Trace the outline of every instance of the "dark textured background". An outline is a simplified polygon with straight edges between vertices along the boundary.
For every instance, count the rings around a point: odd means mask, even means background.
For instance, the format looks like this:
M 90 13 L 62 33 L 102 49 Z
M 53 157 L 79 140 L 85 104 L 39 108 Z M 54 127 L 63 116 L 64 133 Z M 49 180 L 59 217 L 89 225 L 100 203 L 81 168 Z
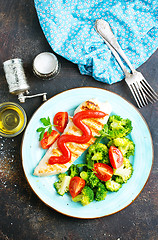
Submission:
M 33 192 L 26 181 L 22 167 L 20 153 L 20 147 L 23 133 L 13 139 L 5 138 L 0 137 L 0 198 L 1 202 L 0 217 L 0 239 L 5 240 L 44 240 L 88 240 L 86 239 L 99 240 L 105 239 L 109 240 L 154 240 L 158 239 L 158 180 L 157 182 L 158 175 L 157 171 L 158 165 L 158 151 L 157 147 L 158 141 L 158 104 L 149 105 L 140 110 L 148 125 L 152 135 L 155 151 L 154 163 L 149 180 L 141 193 L 135 201 L 129 206 L 123 210 L 111 216 L 91 220 L 75 219 L 63 215 L 46 206 Z M 86 86 L 105 88 L 120 95 L 135 105 L 134 101 L 129 90 L 124 81 L 114 85 L 110 86 L 94 80 L 92 77 L 80 75 L 79 71 L 77 66 L 59 56 L 58 58 L 62 66 L 59 76 L 52 81 L 42 81 L 34 76 L 32 70 L 32 61 L 37 54 L 44 51 L 52 51 L 45 38 L 40 27 L 34 7 L 33 0 L 0 0 L 0 102 L 9 101 L 18 102 L 17 97 L 9 93 L 2 66 L 2 62 L 9 59 L 17 57 L 22 58 L 24 62 L 24 67 L 28 81 L 31 88 L 30 94 L 38 93 L 43 91 L 48 93 L 48 99 L 58 93 L 71 88 Z M 158 92 L 158 50 L 150 59 L 139 68 L 154 89 Z M 22 106 L 25 110 L 29 119 L 42 102 L 42 98 L 35 98 L 32 100 L 27 100 Z

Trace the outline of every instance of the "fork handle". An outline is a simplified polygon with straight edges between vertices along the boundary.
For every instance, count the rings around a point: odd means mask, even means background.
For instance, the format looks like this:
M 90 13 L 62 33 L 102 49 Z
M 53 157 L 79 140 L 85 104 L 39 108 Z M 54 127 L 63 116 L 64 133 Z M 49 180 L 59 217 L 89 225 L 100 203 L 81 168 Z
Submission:
M 114 56 L 122 69 L 125 75 L 125 77 L 129 77 L 131 75 L 127 70 L 120 57 L 116 50 L 112 47 L 110 43 L 100 34 L 100 31 L 99 33 L 96 27 L 96 30 L 98 33 L 102 38 L 111 51 Z
M 108 42 L 104 39 L 105 42 L 110 49 L 114 56 L 118 62 L 123 71 L 125 75 L 125 77 L 130 77 L 131 74 L 128 72 L 119 55 L 116 51 L 109 43 L 110 42 Z
M 135 71 L 135 70 L 131 63 L 120 46 L 112 31 L 112 30 L 108 22 L 104 21 L 106 20 L 98 19 L 100 20 L 96 20 L 95 25 L 95 27 L 98 33 L 102 36 L 105 41 L 106 39 L 106 43 L 108 42 L 120 55 L 125 61 L 131 70 L 133 74 Z

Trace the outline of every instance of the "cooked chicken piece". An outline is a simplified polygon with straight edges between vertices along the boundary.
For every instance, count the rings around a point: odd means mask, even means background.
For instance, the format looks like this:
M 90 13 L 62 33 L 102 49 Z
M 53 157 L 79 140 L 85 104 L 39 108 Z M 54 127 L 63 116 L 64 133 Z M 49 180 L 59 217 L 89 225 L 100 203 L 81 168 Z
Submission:
M 54 164 L 52 165 L 48 164 L 48 161 L 51 156 L 59 156 L 62 154 L 60 150 L 57 145 L 57 141 L 52 145 L 50 147 L 35 169 L 34 171 L 34 175 L 39 176 L 46 176 L 53 175 L 66 172 L 71 165 L 90 145 L 94 143 L 96 139 L 95 136 L 99 135 L 99 130 L 103 129 L 103 125 L 107 123 L 109 116 L 111 112 L 111 105 L 107 102 L 102 103 L 100 102 L 96 99 L 91 99 L 84 102 L 75 110 L 74 114 L 81 111 L 92 110 L 105 112 L 107 114 L 105 117 L 101 118 L 91 118 L 82 120 L 85 124 L 89 126 L 92 132 L 92 137 L 88 143 L 82 144 L 71 142 L 66 143 L 67 147 L 70 149 L 71 153 L 71 159 L 68 163 L 64 164 Z M 78 136 L 82 136 L 82 131 L 77 127 L 76 127 L 72 121 L 72 117 L 69 117 L 69 121 L 66 128 L 65 129 L 63 134 L 69 134 Z

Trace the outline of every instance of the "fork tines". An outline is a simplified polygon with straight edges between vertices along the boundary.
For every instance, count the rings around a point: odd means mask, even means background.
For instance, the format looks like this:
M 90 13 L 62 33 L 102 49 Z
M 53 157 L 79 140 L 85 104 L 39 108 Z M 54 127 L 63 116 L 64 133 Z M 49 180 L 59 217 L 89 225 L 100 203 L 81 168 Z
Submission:
M 144 78 L 141 82 L 141 84 L 142 88 L 145 93 L 146 97 L 147 98 L 149 102 L 153 103 L 157 101 L 158 99 L 158 94 L 156 93 L 145 79 Z
M 143 92 L 141 87 L 138 82 L 134 82 L 136 83 L 128 84 L 128 85 L 132 93 L 137 104 L 139 108 L 141 108 L 147 105 L 148 103 L 145 95 L 144 92 Z
M 132 93 L 137 104 L 139 108 L 141 108 L 147 105 L 149 102 L 152 103 L 156 102 L 158 99 L 158 95 L 152 88 L 145 79 L 140 80 L 142 81 L 136 81 L 132 83 L 130 83 L 127 81 L 126 81 Z

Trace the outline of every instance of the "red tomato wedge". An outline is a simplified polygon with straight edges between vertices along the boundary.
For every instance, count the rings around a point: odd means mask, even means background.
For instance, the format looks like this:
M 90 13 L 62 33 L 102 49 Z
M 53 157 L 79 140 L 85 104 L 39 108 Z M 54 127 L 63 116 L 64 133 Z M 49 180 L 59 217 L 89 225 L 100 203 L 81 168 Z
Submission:
M 95 163 L 94 165 L 94 169 L 92 169 L 96 172 L 95 174 L 99 179 L 103 181 L 107 181 L 110 180 L 113 174 L 113 170 L 109 165 L 102 163 Z
M 56 129 L 60 132 L 63 133 L 64 130 L 68 122 L 68 113 L 66 112 L 60 112 L 56 113 L 53 120 L 53 124 L 54 124 Z
M 122 166 L 123 162 L 123 156 L 120 150 L 114 146 L 111 146 L 109 150 L 109 156 L 110 162 L 113 168 L 116 169 Z
M 77 176 L 73 177 L 70 181 L 69 187 L 69 191 L 73 199 L 75 197 L 80 193 L 81 193 L 81 192 L 85 185 L 85 180 Z
M 43 149 L 46 149 L 50 147 L 60 136 L 60 135 L 57 131 L 53 130 L 52 131 L 50 135 L 47 131 L 46 133 L 45 131 L 44 136 L 42 140 L 41 141 L 41 145 Z

